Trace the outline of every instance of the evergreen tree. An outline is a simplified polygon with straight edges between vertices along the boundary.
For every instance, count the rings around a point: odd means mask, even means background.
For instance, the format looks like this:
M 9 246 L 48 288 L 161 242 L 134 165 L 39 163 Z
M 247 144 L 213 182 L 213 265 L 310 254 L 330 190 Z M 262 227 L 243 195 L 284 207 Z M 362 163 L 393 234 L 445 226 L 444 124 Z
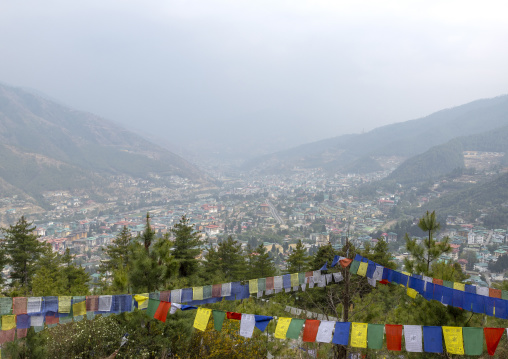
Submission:
M 379 240 L 374 247 L 366 246 L 363 256 L 371 260 L 376 263 L 388 268 L 395 269 L 397 266 L 395 262 L 391 261 L 392 255 L 389 251 L 388 245 L 386 241 L 381 237 L 377 239 Z
M 196 258 L 200 253 L 200 233 L 194 230 L 193 226 L 189 224 L 189 218 L 188 220 L 184 214 L 180 220 L 180 222 L 174 225 L 171 231 L 175 238 L 172 246 L 173 250 L 172 254 L 178 263 L 178 272 L 181 277 L 187 277 L 194 273 L 198 268 L 198 261 Z
M 12 281 L 10 284 L 11 287 L 19 287 L 22 293 L 27 294 L 31 293 L 32 285 L 32 280 L 36 270 L 39 259 L 44 250 L 44 244 L 38 241 L 38 235 L 34 233 L 36 228 L 32 223 L 28 223 L 23 215 L 16 224 L 2 229 L 5 237 L 5 249 L 8 260 L 8 263 L 11 267 L 10 277 Z
M 416 239 L 411 239 L 407 233 L 405 234 L 406 248 L 411 255 L 411 259 L 405 258 L 404 263 L 406 271 L 413 273 L 422 273 L 429 276 L 432 262 L 445 253 L 449 253 L 451 250 L 449 243 L 449 238 L 445 237 L 439 244 L 433 238 L 434 233 L 440 228 L 440 224 L 436 219 L 435 210 L 431 214 L 427 211 L 425 215 L 419 220 L 418 227 L 427 233 L 428 237 L 423 240 L 423 244 L 418 244 Z
M 234 281 L 243 279 L 246 271 L 246 263 L 240 243 L 235 241 L 230 235 L 228 238 L 218 243 L 217 250 L 211 247 L 206 257 L 205 268 L 205 272 L 213 274 L 220 274 L 225 281 Z
M 262 278 L 274 276 L 276 274 L 276 270 L 271 259 L 269 254 L 263 245 L 264 244 L 260 244 L 250 256 L 250 268 L 249 277 L 254 278 Z
M 287 260 L 287 273 L 297 273 L 305 271 L 307 269 L 308 257 L 305 249 L 303 245 L 301 240 L 299 240 L 295 248 L 291 252 Z
M 116 237 L 113 243 L 107 246 L 103 251 L 108 258 L 100 263 L 99 272 L 107 276 L 107 281 L 104 283 L 106 287 L 110 284 L 108 279 L 112 278 L 112 290 L 114 291 L 123 292 L 128 291 L 128 274 L 131 262 L 130 253 L 130 247 L 132 243 L 132 237 L 130 232 L 126 226 L 124 226 L 121 232 Z

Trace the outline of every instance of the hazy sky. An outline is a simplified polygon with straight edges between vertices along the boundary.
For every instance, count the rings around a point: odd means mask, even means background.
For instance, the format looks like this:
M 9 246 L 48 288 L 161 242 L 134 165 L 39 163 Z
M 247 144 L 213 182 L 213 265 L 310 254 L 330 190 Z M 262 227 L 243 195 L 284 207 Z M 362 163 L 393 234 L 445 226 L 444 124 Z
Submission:
M 421 117 L 438 110 L 474 100 L 508 93 L 508 3 L 504 1 L 352 1 L 202 0 L 198 1 L 56 0 L 0 0 L 0 81 L 12 85 L 37 89 L 75 108 L 86 110 L 127 125 L 141 128 L 194 150 L 210 149 L 210 144 L 227 145 L 236 152 L 270 150 L 347 133 L 366 131 L 382 125 Z

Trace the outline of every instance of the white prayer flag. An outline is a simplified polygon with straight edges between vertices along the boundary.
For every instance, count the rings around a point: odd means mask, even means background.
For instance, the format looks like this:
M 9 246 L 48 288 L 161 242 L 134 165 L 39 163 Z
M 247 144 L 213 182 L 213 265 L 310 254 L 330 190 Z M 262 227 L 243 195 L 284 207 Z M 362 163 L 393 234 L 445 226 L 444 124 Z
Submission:
M 300 286 L 293 286 L 292 289 L 294 291 L 298 291 L 299 287 Z
M 266 290 L 265 293 L 265 295 L 269 295 L 273 294 L 273 289 L 269 289 L 271 290 Z
M 241 316 L 240 331 L 240 335 L 247 338 L 251 338 L 252 336 L 255 325 L 255 316 L 252 314 L 242 314 Z
M 326 281 L 327 285 L 331 283 L 332 281 L 332 279 L 333 277 L 331 273 L 330 274 L 326 274 Z
M 425 287 L 427 287 L 427 283 L 432 283 L 433 281 L 433 279 L 432 278 L 427 276 L 423 276 L 423 281 L 425 282 L 424 285 L 424 290 L 428 289 Z
M 369 283 L 371 286 L 376 287 L 376 283 L 377 283 L 375 279 L 373 278 L 367 278 L 368 283 Z
M 102 311 L 107 312 L 111 311 L 112 299 L 112 295 L 102 295 L 100 296 L 99 297 L 99 306 L 98 311 Z
M 318 287 L 325 287 L 326 285 L 326 277 L 324 276 L 322 276 L 319 278 Z
M 306 290 L 306 284 L 302 284 L 301 286 L 301 290 L 304 291 Z
M 372 278 L 377 281 L 381 281 L 382 279 L 384 267 L 377 265 L 376 264 L 376 268 L 373 274 Z
M 291 291 L 291 288 L 285 288 L 285 292 L 287 293 Z
M 478 286 L 477 288 L 477 292 L 476 292 L 478 295 L 487 296 L 488 298 L 489 294 L 489 289 L 488 287 L 484 287 Z
M 232 287 L 231 283 L 223 283 L 222 286 L 221 294 L 223 297 L 227 296 L 231 296 L 231 287 Z
M 44 324 L 44 315 L 40 315 L 36 316 L 30 316 L 30 325 L 34 327 L 39 326 L 43 326 Z
M 418 325 L 404 325 L 404 333 L 406 348 L 406 352 L 422 352 L 422 327 Z
M 257 294 L 257 298 L 261 298 L 263 295 L 263 291 L 258 291 Z
M 178 309 L 182 309 L 181 308 L 182 305 L 178 303 L 173 303 L 172 301 L 170 309 L 170 314 L 175 314 Z
M 343 276 L 341 272 L 335 272 L 337 273 L 333 273 L 334 280 L 335 282 L 339 282 L 343 280 Z
M 181 303 L 181 295 L 182 293 L 181 289 L 174 289 L 176 290 L 171 290 L 171 294 L 170 292 L 171 298 L 171 302 L 174 303 Z
M 314 277 L 309 277 L 309 288 L 313 288 L 314 286 Z
M 283 288 L 283 280 L 282 276 L 275 276 L 274 279 L 274 288 L 275 290 L 279 289 L 279 290 Z
M 37 313 L 41 312 L 42 297 L 28 297 L 27 302 L 27 314 L 33 313 Z
M 335 322 L 333 321 L 321 321 L 320 326 L 319 326 L 316 338 L 316 342 L 329 343 L 331 342 L 332 338 L 333 330 L 335 326 Z

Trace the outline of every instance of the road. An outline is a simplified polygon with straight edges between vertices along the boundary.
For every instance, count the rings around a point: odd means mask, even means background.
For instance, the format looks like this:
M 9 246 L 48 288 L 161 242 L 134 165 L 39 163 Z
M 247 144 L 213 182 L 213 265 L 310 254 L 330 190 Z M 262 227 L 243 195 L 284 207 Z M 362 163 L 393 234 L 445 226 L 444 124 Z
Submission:
M 279 224 L 283 224 L 284 222 L 284 221 L 280 215 L 278 213 L 276 209 L 273 205 L 268 199 L 266 202 L 268 205 L 270 209 L 272 216 L 278 223 Z

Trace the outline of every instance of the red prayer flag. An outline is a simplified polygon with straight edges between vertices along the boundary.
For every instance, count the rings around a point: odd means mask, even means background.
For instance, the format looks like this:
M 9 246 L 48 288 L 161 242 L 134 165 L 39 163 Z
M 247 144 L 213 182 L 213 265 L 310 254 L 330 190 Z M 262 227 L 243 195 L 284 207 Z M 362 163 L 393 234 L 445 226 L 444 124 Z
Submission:
M 305 342 L 315 342 L 320 323 L 320 320 L 316 320 L 308 319 L 305 321 L 305 325 L 302 340 Z
M 378 282 L 381 284 L 385 284 L 386 285 L 390 283 L 387 279 L 384 279 Z
M 402 332 L 403 326 L 401 325 L 396 325 L 386 324 L 385 327 L 386 333 L 387 349 L 393 351 L 401 351 L 401 346 Z
M 94 296 L 86 296 L 86 311 L 89 312 L 93 312 L 98 311 L 98 296 L 96 295 L 92 295 Z
M 352 260 L 353 259 L 350 259 L 347 258 L 339 260 L 340 263 L 342 267 L 346 268 L 347 267 L 351 264 Z
M 274 290 L 274 277 L 267 277 L 265 282 L 266 284 L 266 290 Z
M 444 280 L 440 279 L 433 278 L 433 283 L 436 284 L 443 286 L 441 285 L 443 285 L 443 281 Z
M 497 347 L 502 336 L 504 331 L 504 328 L 484 328 L 484 332 L 488 351 L 489 356 L 490 355 L 494 355 Z
M 16 334 L 18 339 L 24 338 L 28 335 L 27 334 L 28 329 L 17 329 L 17 334 Z
M 212 287 L 212 297 L 214 298 L 221 297 L 222 289 L 222 284 L 214 284 Z
M 166 302 L 170 302 L 171 291 L 169 290 L 165 291 L 160 292 L 159 300 L 162 301 Z
M 231 312 L 227 312 L 227 319 L 241 320 L 241 313 Z
M 13 314 L 16 315 L 26 314 L 27 312 L 27 298 L 25 297 L 14 297 L 13 300 Z
M 5 344 L 3 343 L 14 341 L 16 332 L 16 328 L 13 328 L 9 330 L 0 330 L 0 345 Z
M 501 299 L 502 297 L 502 291 L 499 289 L 489 288 L 489 297 L 497 298 Z
M 154 315 L 154 318 L 159 320 L 163 322 L 165 322 L 167 317 L 168 311 L 170 310 L 171 304 L 170 302 L 160 301 L 159 305 Z
M 45 320 L 46 324 L 50 325 L 53 324 L 58 324 L 59 322 L 59 317 L 57 317 L 56 313 L 53 315 L 46 315 Z

